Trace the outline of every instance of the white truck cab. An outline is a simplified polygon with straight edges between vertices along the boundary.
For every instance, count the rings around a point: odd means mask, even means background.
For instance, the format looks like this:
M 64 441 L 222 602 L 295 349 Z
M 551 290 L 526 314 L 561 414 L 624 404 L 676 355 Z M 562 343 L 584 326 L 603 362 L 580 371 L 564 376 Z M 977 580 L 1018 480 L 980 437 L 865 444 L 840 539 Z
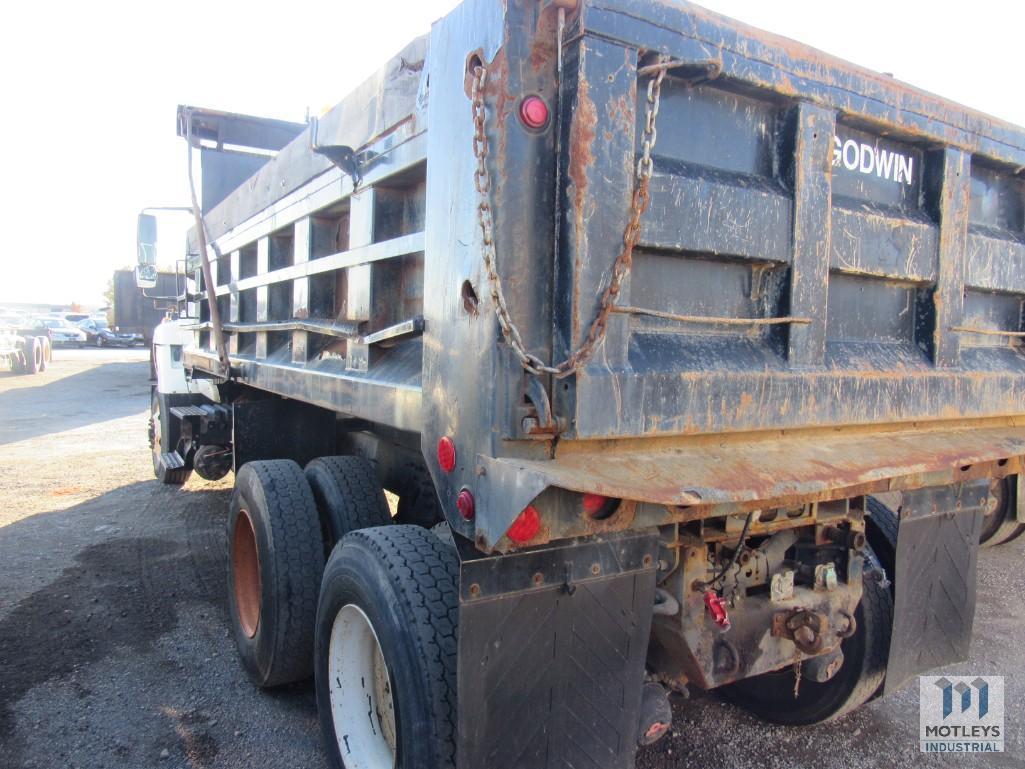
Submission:
M 194 344 L 194 333 L 190 326 L 194 321 L 187 319 L 175 319 L 167 318 L 155 328 L 153 336 L 153 356 L 156 378 L 156 392 L 163 394 L 190 394 L 203 395 L 214 403 L 219 401 L 219 391 L 206 379 L 191 380 L 187 377 L 183 362 L 185 348 Z

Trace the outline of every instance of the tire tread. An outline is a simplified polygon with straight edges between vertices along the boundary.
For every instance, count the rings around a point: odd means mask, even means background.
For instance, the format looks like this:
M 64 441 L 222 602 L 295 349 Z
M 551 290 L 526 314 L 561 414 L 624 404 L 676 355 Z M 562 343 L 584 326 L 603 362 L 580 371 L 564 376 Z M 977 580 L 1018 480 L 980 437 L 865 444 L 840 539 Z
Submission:
M 271 553 L 260 553 L 261 558 L 272 557 L 274 574 L 273 597 L 277 618 L 271 663 L 258 684 L 264 687 L 276 686 L 308 678 L 312 674 L 315 625 L 318 595 L 323 569 L 323 546 L 318 514 L 312 492 L 299 465 L 291 460 L 264 460 L 249 462 L 241 468 L 240 475 L 244 473 L 256 475 L 267 507 L 267 517 L 270 525 Z
M 458 592 L 459 570 L 458 559 L 453 549 L 428 530 L 414 525 L 392 525 L 357 531 L 347 536 L 345 541 L 355 540 L 374 553 L 391 576 L 391 583 L 399 594 L 401 609 L 409 624 L 409 637 L 429 681 L 433 721 L 439 727 L 436 767 L 454 767 L 457 712 L 456 664 L 458 648 Z
M 307 465 L 305 473 L 308 480 L 318 465 L 324 469 L 337 488 L 342 502 L 339 523 L 343 534 L 360 529 L 391 524 L 391 514 L 383 489 L 372 465 L 368 460 L 357 456 L 328 456 L 314 459 Z

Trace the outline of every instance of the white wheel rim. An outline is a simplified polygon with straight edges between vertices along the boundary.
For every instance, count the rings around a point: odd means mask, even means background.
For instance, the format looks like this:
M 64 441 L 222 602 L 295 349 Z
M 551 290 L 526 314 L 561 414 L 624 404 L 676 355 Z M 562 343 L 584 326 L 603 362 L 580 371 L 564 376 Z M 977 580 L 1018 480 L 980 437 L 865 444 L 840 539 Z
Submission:
M 390 675 L 374 628 L 361 608 L 349 603 L 339 611 L 332 626 L 329 644 L 328 674 L 331 711 L 339 752 L 347 769 L 393 769 L 396 764 L 396 727 Z

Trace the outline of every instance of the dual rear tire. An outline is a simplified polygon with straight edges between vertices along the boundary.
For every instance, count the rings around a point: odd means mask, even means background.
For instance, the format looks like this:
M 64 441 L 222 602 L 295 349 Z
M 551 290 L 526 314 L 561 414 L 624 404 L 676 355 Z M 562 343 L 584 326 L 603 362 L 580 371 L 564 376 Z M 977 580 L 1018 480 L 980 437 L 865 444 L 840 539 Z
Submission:
M 337 769 L 375 768 L 434 769 L 453 767 L 456 714 L 456 666 L 458 619 L 458 560 L 453 550 L 430 531 L 410 524 L 360 530 L 347 535 L 333 552 L 324 573 L 317 616 L 315 670 L 318 711 L 329 764 Z
M 257 686 L 271 687 L 303 679 L 312 673 L 313 633 L 320 580 L 323 570 L 323 547 L 317 510 L 313 495 L 299 466 L 295 462 L 279 460 L 246 463 L 239 471 L 231 500 L 227 532 L 229 550 L 228 597 L 234 637 L 243 667 Z
M 1025 523 L 1019 523 L 1017 517 L 1017 476 L 1012 476 L 1001 479 L 996 479 L 991 482 L 990 495 L 990 505 L 984 517 L 980 540 L 980 545 L 985 548 L 1008 543 L 1019 538 L 1025 531 Z
M 353 769 L 399 766 L 410 769 L 435 769 L 454 766 L 455 682 L 458 564 L 454 550 L 425 528 L 392 524 L 385 496 L 371 464 L 359 457 L 325 457 L 311 461 L 304 470 L 290 460 L 254 461 L 242 466 L 237 476 L 228 520 L 229 602 L 233 632 L 244 669 L 259 687 L 273 687 L 315 675 L 318 705 L 325 746 L 331 766 Z
M 37 374 L 45 370 L 49 361 L 48 348 L 48 340 L 44 337 L 36 337 L 24 337 L 24 343 L 18 351 L 16 358 L 12 359 L 12 369 L 15 373 L 24 374 Z

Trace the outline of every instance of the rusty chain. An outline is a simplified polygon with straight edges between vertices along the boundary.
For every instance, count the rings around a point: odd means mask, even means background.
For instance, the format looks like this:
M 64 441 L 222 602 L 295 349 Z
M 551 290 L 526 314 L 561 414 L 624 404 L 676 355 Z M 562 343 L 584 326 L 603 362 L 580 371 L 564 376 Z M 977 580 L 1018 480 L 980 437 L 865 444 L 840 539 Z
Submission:
M 471 97 L 474 126 L 473 149 L 477 164 L 474 176 L 475 186 L 479 196 L 478 217 L 482 235 L 482 249 L 492 301 L 504 337 L 526 371 L 535 375 L 550 374 L 560 379 L 570 376 L 589 360 L 607 332 L 607 321 L 632 264 L 633 251 L 640 232 L 640 220 L 650 201 L 649 184 L 653 169 L 652 153 L 657 139 L 656 120 L 659 109 L 662 82 L 671 62 L 667 56 L 659 56 L 658 63 L 645 69 L 654 73 L 647 86 L 646 120 L 641 139 L 641 156 L 638 162 L 628 221 L 623 236 L 623 248 L 613 264 L 611 278 L 603 293 L 598 311 L 582 344 L 561 363 L 551 367 L 528 351 L 507 307 L 497 267 L 493 227 L 493 214 L 490 201 L 491 179 L 487 166 L 488 144 L 485 127 L 486 119 L 485 99 L 486 69 L 482 64 L 474 69 Z

